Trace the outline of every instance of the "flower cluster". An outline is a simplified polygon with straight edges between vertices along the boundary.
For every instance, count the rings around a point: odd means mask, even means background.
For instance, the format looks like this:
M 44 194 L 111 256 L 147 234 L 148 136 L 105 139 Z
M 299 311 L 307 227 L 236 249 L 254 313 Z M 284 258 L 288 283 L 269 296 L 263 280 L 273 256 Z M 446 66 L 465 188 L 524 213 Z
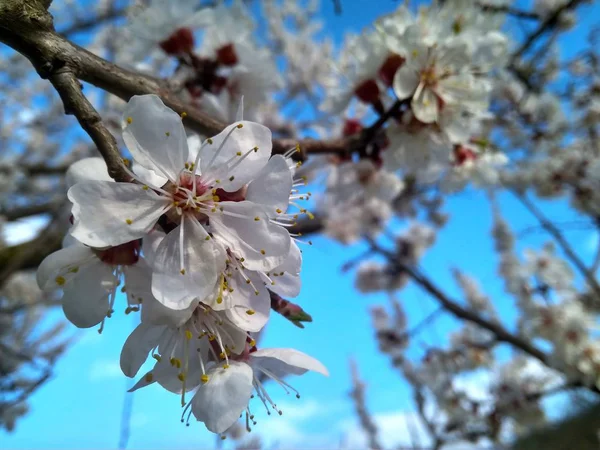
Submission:
M 128 103 L 122 120 L 123 138 L 133 158 L 129 183 L 111 181 L 101 158 L 83 159 L 70 167 L 68 199 L 72 202 L 72 227 L 63 248 L 47 257 L 38 268 L 37 281 L 43 290 L 63 289 L 63 312 L 73 324 L 85 328 L 100 324 L 100 332 L 116 307 L 118 285 L 126 298 L 126 313 L 141 310 L 141 323 L 126 340 L 121 356 L 121 367 L 126 376 L 135 377 L 150 354 L 155 361 L 154 368 L 141 377 L 133 389 L 156 383 L 181 396 L 183 409 L 216 433 L 223 433 L 246 411 L 247 428 L 254 417 L 248 405 L 253 391 L 268 410 L 280 411 L 262 384 L 269 377 L 289 391 L 295 391 L 282 379 L 289 374 L 301 374 L 309 370 L 327 374 L 325 367 L 314 359 L 293 349 L 259 349 L 253 334 L 265 327 L 271 307 L 271 293 L 289 297 L 297 296 L 300 290 L 301 251 L 287 229 L 306 210 L 291 212 L 296 182 L 285 155 L 271 156 L 271 132 L 264 126 L 240 118 L 219 134 L 200 143 L 198 139 L 187 139 L 180 116 L 165 106 L 157 96 L 134 96 Z M 185 394 L 194 390 L 191 400 L 186 401 Z

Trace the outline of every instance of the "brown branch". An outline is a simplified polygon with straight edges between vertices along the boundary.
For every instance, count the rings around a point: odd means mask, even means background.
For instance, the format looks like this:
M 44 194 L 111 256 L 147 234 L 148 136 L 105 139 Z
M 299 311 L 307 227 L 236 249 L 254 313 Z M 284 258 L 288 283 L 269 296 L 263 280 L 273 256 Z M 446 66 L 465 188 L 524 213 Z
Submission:
M 82 92 L 82 86 L 73 73 L 66 67 L 50 73 L 48 78 L 61 97 L 65 108 L 65 113 L 74 115 L 77 119 L 82 128 L 86 131 L 95 144 L 107 165 L 109 175 L 116 181 L 130 181 L 131 179 L 126 170 L 115 139 L 103 123 L 100 115 Z
M 558 25 L 561 14 L 570 9 L 575 8 L 585 0 L 570 0 L 564 5 L 558 8 L 544 20 L 534 32 L 528 36 L 516 52 L 512 55 L 511 59 L 510 66 L 514 66 L 517 59 L 524 55 L 535 42 L 540 37 L 548 31 Z
M 399 258 L 393 253 L 382 248 L 376 242 L 369 238 L 366 238 L 369 243 L 374 250 L 385 256 L 402 271 L 411 277 L 421 288 L 427 292 L 439 302 L 443 308 L 450 312 L 456 317 L 473 323 L 489 331 L 495 336 L 498 341 L 507 343 L 546 364 L 549 359 L 545 353 L 521 338 L 511 333 L 500 324 L 486 319 L 482 317 L 474 311 L 464 308 L 457 302 L 451 299 L 427 277 L 419 272 L 416 268 L 411 267 Z
M 58 78 L 58 73 L 71 73 L 73 77 L 90 83 L 126 101 L 135 95 L 157 94 L 167 106 L 179 113 L 185 113 L 184 124 L 189 128 L 203 135 L 211 136 L 217 134 L 224 129 L 226 125 L 197 108 L 183 101 L 174 93 L 172 85 L 166 81 L 124 69 L 70 42 L 54 31 L 51 15 L 40 7 L 40 2 L 35 0 L 6 0 L 0 14 L 0 40 L 28 58 L 43 79 L 53 77 L 53 83 L 58 82 L 65 93 L 67 89 L 72 93 L 76 92 L 72 83 L 66 79 L 66 74 Z M 275 139 L 273 143 L 273 153 L 283 153 L 299 144 L 302 153 L 346 153 L 350 143 L 356 140 L 335 139 L 327 141 L 284 139 Z M 88 118 L 93 122 L 95 117 L 90 110 Z
M 523 194 L 513 191 L 514 194 L 521 202 L 536 218 L 540 223 L 541 226 L 550 234 L 551 234 L 562 249 L 567 257 L 580 272 L 584 277 L 589 285 L 594 291 L 597 296 L 600 297 L 600 286 L 597 281 L 594 274 L 588 270 L 586 266 L 577 255 L 557 227 L 550 221 L 543 214 L 532 201 Z

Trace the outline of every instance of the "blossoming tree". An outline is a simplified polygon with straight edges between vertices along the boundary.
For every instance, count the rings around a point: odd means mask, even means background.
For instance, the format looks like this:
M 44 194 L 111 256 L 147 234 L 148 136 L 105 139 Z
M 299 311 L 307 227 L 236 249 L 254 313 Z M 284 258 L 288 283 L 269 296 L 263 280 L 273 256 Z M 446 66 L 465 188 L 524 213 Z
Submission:
M 150 0 L 131 3 L 106 0 L 93 5 L 44 0 L 0 0 L 1 98 L 0 216 L 6 224 L 41 213 L 50 216 L 39 235 L 26 243 L 0 247 L 1 380 L 0 423 L 8 429 L 26 409 L 26 398 L 50 376 L 52 364 L 65 347 L 57 327 L 38 341 L 31 340 L 43 308 L 60 302 L 67 320 L 79 328 L 95 328 L 101 333 L 112 314 L 139 314 L 139 324 L 123 344 L 120 364 L 125 376 L 138 379 L 132 391 L 155 383 L 180 397 L 183 423 L 195 419 L 223 438 L 242 423 L 249 432 L 259 408 L 282 414 L 268 392 L 277 385 L 298 395 L 287 376 L 312 371 L 328 375 L 324 363 L 291 348 L 263 348 L 259 338 L 273 310 L 299 326 L 311 316 L 290 299 L 300 295 L 301 246 L 313 232 L 346 244 L 366 242 L 369 252 L 348 263 L 359 292 L 387 292 L 391 305 L 372 309 L 375 340 L 414 390 L 415 406 L 433 449 L 466 441 L 504 443 L 545 420 L 542 399 L 559 391 L 600 395 L 600 341 L 595 328 L 600 307 L 599 256 L 589 265 L 558 224 L 549 219 L 538 198 L 569 204 L 581 222 L 597 228 L 600 218 L 600 149 L 599 145 L 600 89 L 596 30 L 589 30 L 589 46 L 565 59 L 557 55 L 561 34 L 577 25 L 577 12 L 589 7 L 581 0 L 536 0 L 531 10 L 518 9 L 510 0 L 403 2 L 359 34 L 348 34 L 340 47 L 324 36 L 318 17 L 319 3 L 275 0 L 216 2 Z M 455 300 L 419 263 L 453 218 L 444 209 L 447 198 L 472 189 L 486 192 L 494 219 L 492 235 L 499 261 L 497 273 L 515 302 L 516 316 L 507 321 L 497 301 L 484 293 L 477 280 L 460 270 L 461 254 L 452 272 L 463 297 Z M 548 244 L 519 256 L 513 231 L 497 196 L 514 195 L 549 236 Z M 460 326 L 441 344 L 414 357 L 414 336 L 442 313 L 460 320 Z M 399 293 L 412 283 L 439 304 L 439 310 L 420 324 L 408 323 Z M 483 368 L 493 377 L 485 403 L 472 397 L 456 381 L 463 375 Z M 370 446 L 380 448 L 376 427 L 364 405 L 364 391 L 355 366 L 353 398 Z M 22 374 L 42 359 L 47 366 L 38 377 L 22 379 Z M 151 371 L 139 373 L 146 360 L 154 361 Z M 332 4 L 343 15 L 343 1 Z M 34 270 L 39 291 L 31 284 Z

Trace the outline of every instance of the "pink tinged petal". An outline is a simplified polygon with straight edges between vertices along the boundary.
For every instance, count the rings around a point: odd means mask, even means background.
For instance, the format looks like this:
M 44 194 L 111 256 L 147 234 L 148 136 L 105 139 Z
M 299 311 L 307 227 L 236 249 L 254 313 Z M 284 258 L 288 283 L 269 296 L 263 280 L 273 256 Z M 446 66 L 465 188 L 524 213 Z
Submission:
M 250 182 L 247 189 L 246 196 L 246 200 L 266 206 L 270 216 L 275 218 L 279 213 L 287 211 L 289 203 L 289 197 L 293 183 L 292 174 L 284 157 L 280 155 L 276 155 L 271 158 L 267 164 L 254 180 Z
M 419 74 L 412 65 L 406 64 L 396 71 L 393 81 L 393 89 L 398 99 L 401 100 L 408 98 L 413 95 L 419 84 L 420 80 Z
M 165 177 L 172 181 L 176 181 L 188 158 L 188 150 L 186 134 L 180 116 L 172 110 L 164 105 L 160 98 L 155 95 L 144 95 L 140 96 L 133 96 L 129 101 L 124 113 L 122 122 L 123 138 L 127 146 L 136 162 L 147 169 L 153 170 L 157 175 Z
M 218 253 L 211 239 L 206 231 L 195 219 L 185 216 L 182 223 L 165 237 L 158 246 L 152 263 L 154 271 L 152 281 L 152 291 L 156 299 L 168 308 L 182 310 L 187 309 L 195 298 L 202 299 L 211 294 L 224 261 L 217 261 Z
M 243 121 L 232 124 L 210 140 L 212 143 L 205 143 L 200 151 L 200 166 L 203 177 L 217 178 L 220 182 L 215 185 L 229 192 L 237 191 L 258 175 L 270 158 L 272 148 L 271 131 L 264 126 L 253 122 Z
M 39 288 L 45 291 L 49 291 L 61 288 L 67 285 L 77 274 L 82 265 L 97 259 L 91 249 L 82 245 L 75 245 L 59 250 L 47 256 L 40 265 L 37 271 L 36 277 Z
M 114 181 L 109 175 L 105 161 L 99 157 L 91 157 L 82 159 L 72 164 L 68 169 L 65 176 L 66 184 L 70 187 L 77 183 L 84 181 Z
M 151 190 L 146 190 L 140 185 L 129 183 L 120 183 L 97 181 L 90 181 L 76 184 L 68 190 L 68 199 L 74 203 L 72 211 L 74 218 L 74 225 L 71 230 L 71 234 L 82 243 L 94 247 L 115 246 L 141 238 L 150 231 L 169 203 L 168 199 L 160 196 Z
M 120 357 L 120 365 L 124 374 L 129 377 L 134 377 L 138 372 L 141 367 L 146 360 L 149 352 L 158 345 L 159 340 L 165 332 L 166 327 L 150 325 L 142 323 L 136 327 L 127 339 L 123 347 Z
M 288 230 L 269 221 L 268 215 L 261 206 L 248 201 L 241 202 L 221 202 L 220 205 L 223 210 L 211 215 L 211 223 L 215 236 L 239 258 L 244 257 L 244 266 L 250 270 L 268 271 L 282 264 L 289 254 L 289 248 L 291 241 Z M 237 215 L 235 216 L 227 215 L 227 212 Z
M 418 120 L 424 123 L 432 123 L 437 121 L 438 117 L 438 100 L 434 92 L 428 88 L 423 88 L 418 96 L 413 97 L 411 104 L 412 111 Z
M 253 378 L 253 371 L 246 363 L 231 361 L 229 368 L 225 369 L 219 366 L 208 371 L 208 382 L 200 385 L 192 401 L 192 411 L 197 420 L 203 422 L 207 429 L 215 433 L 223 433 L 236 422 L 240 415 L 247 407 L 253 388 L 252 382 Z
M 280 377 L 290 374 L 301 375 L 309 371 L 313 371 L 329 377 L 329 372 L 322 363 L 312 357 L 294 349 L 282 348 L 268 348 L 266 349 L 260 349 L 250 354 L 251 364 L 267 370 L 277 376 Z
M 65 286 L 62 300 L 63 308 L 66 318 L 76 326 L 80 328 L 87 328 L 92 327 L 100 323 L 107 315 L 109 308 L 109 296 L 116 288 L 118 284 L 118 280 L 112 272 L 113 268 L 99 260 L 80 268 L 76 275 L 69 284 Z

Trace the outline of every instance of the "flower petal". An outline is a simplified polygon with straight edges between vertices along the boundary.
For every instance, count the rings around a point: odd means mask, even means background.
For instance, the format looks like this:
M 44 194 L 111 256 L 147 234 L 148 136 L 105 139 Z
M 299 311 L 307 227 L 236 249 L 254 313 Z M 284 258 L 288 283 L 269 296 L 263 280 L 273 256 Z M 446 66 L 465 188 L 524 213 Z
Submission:
M 142 237 L 150 231 L 169 203 L 168 199 L 160 196 L 151 190 L 144 190 L 143 186 L 130 183 L 120 183 L 100 181 L 90 181 L 76 184 L 68 190 L 68 199 L 74 203 L 72 211 L 74 218 L 74 224 L 70 233 L 81 242 L 92 247 L 100 247 L 114 246 L 135 240 Z
M 165 105 L 159 97 L 155 95 L 132 96 L 124 112 L 122 122 L 123 138 L 135 161 L 146 168 L 152 170 L 159 176 L 164 176 L 172 181 L 176 181 L 188 158 L 188 150 L 186 134 L 180 116 Z
M 408 98 L 413 95 L 420 81 L 419 75 L 412 64 L 405 64 L 397 70 L 393 80 L 393 89 L 398 99 L 401 100 Z
M 124 374 L 129 377 L 134 377 L 146 360 L 149 352 L 157 345 L 161 337 L 165 332 L 166 326 L 157 326 L 149 324 L 141 323 L 133 331 L 126 340 L 121 352 L 120 359 L 120 365 Z
M 269 289 L 277 294 L 287 297 L 294 297 L 298 296 L 301 290 L 301 280 L 300 276 L 285 272 L 283 275 L 272 278 L 276 283 L 273 285 L 269 285 Z
M 220 178 L 219 186 L 226 191 L 231 192 L 238 190 L 256 177 L 267 163 L 271 154 L 272 147 L 271 132 L 267 127 L 254 122 L 242 121 L 228 126 L 220 133 L 211 139 L 212 143 L 205 143 L 200 151 L 201 162 L 200 166 L 203 177 Z
M 36 275 L 37 283 L 40 289 L 47 291 L 60 288 L 69 282 L 77 273 L 80 266 L 96 258 L 94 254 L 90 248 L 82 245 L 73 245 L 57 251 L 49 255 L 43 260 L 38 269 Z M 61 276 L 64 280 L 56 279 Z
M 95 180 L 100 181 L 114 181 L 109 175 L 105 161 L 99 157 L 91 157 L 82 159 L 72 164 L 68 169 L 65 176 L 65 180 L 68 187 L 70 187 L 79 182 Z
M 260 349 L 250 354 L 251 365 L 264 368 L 279 377 L 289 374 L 300 375 L 305 373 L 310 370 L 324 375 L 329 377 L 329 372 L 322 363 L 312 357 L 294 349 L 282 348 L 268 348 L 266 349 Z
M 152 291 L 157 300 L 167 307 L 176 310 L 187 309 L 195 298 L 202 299 L 210 294 L 213 290 L 224 259 L 218 257 L 218 250 L 209 237 L 206 231 L 198 221 L 188 216 L 184 216 L 182 223 L 168 234 L 157 247 L 152 264 L 154 271 L 152 281 Z
M 197 420 L 204 422 L 207 429 L 215 433 L 222 433 L 235 423 L 248 404 L 253 388 L 252 382 L 253 378 L 253 371 L 246 363 L 231 361 L 228 370 L 219 366 L 211 369 L 207 374 L 209 378 L 207 383 L 200 385 L 192 401 L 192 411 Z
M 244 279 L 239 275 L 229 279 L 230 287 L 235 290 L 228 295 L 228 307 L 225 311 L 225 314 L 234 325 L 245 331 L 254 332 L 260 331 L 264 326 L 268 320 L 271 307 L 270 296 L 264 285 L 264 282 L 256 272 L 247 272 L 246 275 L 252 284 L 246 283 Z
M 80 328 L 88 328 L 99 324 L 107 315 L 109 308 L 109 295 L 115 290 L 118 283 L 117 277 L 113 273 L 113 267 L 103 263 L 99 260 L 96 261 L 80 268 L 76 275 L 69 284 L 65 286 L 62 300 L 63 308 L 66 318 L 76 326 Z
M 276 155 L 271 157 L 268 163 L 257 176 L 248 186 L 246 194 L 246 200 L 266 206 L 271 218 L 287 210 L 289 203 L 289 197 L 293 183 L 292 175 L 288 166 L 286 159 L 280 155 Z
M 289 248 L 291 241 L 288 231 L 282 227 L 271 222 L 263 207 L 248 201 L 240 202 L 220 202 L 222 210 L 210 216 L 212 227 L 216 237 L 237 256 L 245 259 L 244 266 L 250 270 L 257 270 L 268 271 L 283 263 L 289 253 Z
M 418 96 L 413 97 L 411 104 L 412 111 L 418 120 L 424 123 L 432 123 L 438 121 L 438 100 L 434 92 L 428 88 L 423 88 Z

